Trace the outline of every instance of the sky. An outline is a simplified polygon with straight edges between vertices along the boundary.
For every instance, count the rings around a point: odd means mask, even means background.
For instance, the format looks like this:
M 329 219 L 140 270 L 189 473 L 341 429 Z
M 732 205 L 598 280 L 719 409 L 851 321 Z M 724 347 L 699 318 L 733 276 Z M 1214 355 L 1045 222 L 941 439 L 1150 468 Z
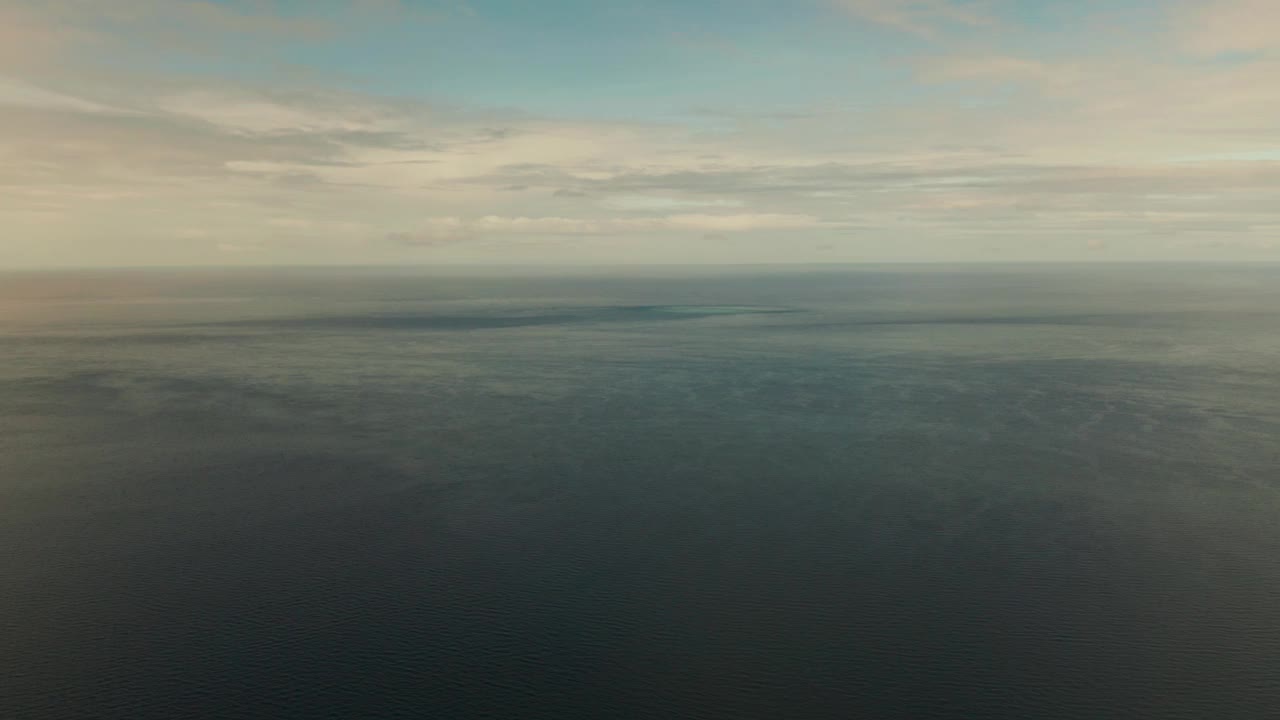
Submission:
M 528 264 L 549 265 L 1057 261 L 1275 261 L 1280 255 L 1280 3 L 1274 0 L 505 0 L 0 0 L 0 267 L 330 264 Z

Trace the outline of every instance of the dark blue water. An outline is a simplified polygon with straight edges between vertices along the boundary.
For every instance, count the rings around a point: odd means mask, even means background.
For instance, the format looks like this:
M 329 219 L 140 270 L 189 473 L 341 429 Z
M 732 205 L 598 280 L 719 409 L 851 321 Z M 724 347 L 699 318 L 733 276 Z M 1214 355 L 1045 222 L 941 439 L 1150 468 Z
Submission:
M 1280 268 L 885 268 L 820 272 L 738 271 L 491 277 L 372 270 L 17 274 L 0 276 L 0 717 L 37 720 L 219 718 L 1274 718 L 1280 711 Z

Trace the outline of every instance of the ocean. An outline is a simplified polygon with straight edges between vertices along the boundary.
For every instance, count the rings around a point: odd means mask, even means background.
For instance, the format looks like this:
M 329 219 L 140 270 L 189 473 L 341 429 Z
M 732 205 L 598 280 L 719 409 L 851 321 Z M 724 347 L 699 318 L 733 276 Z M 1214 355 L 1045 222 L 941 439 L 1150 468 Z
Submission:
M 244 718 L 294 719 L 889 718 L 1274 718 L 1280 715 L 1280 265 L 1119 265 L 576 269 L 572 270 L 374 268 L 14 272 L 0 275 L 0 717 L 21 720 Z

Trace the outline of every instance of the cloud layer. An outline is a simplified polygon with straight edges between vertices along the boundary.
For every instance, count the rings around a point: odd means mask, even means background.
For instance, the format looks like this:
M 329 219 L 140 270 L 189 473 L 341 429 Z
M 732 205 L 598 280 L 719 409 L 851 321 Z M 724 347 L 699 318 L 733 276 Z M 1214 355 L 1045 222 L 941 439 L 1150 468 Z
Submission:
M 597 91 L 637 97 L 586 74 L 557 110 L 523 108 L 517 87 L 507 107 L 432 94 L 430 81 L 451 69 L 427 67 L 376 93 L 343 69 L 376 54 L 378 38 L 394 38 L 394 27 L 447 34 L 474 26 L 520 33 L 522 20 L 487 7 L 379 2 L 323 3 L 306 15 L 274 3 L 123 0 L 117 3 L 0 0 L 0 241 L 0 265 L 460 262 L 787 262 L 892 260 L 1280 259 L 1280 14 L 1272 2 L 1241 0 L 1133 5 L 1081 3 L 1071 15 L 1034 23 L 1011 12 L 1010 3 L 949 0 L 821 0 L 810 9 L 829 36 L 869 37 L 882 44 L 851 58 L 797 41 L 774 43 L 772 53 L 813 53 L 804 60 L 859 69 L 797 79 L 811 98 L 745 94 L 732 106 L 689 106 L 655 97 L 648 117 L 596 111 L 582 103 Z M 669 34 L 673 49 L 698 53 L 684 70 L 712 90 L 730 85 L 712 54 L 751 53 L 759 37 L 728 21 L 724 33 L 690 47 L 688 30 Z M 549 50 L 533 44 L 526 50 L 532 63 Z M 590 49 L 604 62 L 621 63 L 603 48 Z M 638 71 L 629 65 L 610 68 L 618 77 Z

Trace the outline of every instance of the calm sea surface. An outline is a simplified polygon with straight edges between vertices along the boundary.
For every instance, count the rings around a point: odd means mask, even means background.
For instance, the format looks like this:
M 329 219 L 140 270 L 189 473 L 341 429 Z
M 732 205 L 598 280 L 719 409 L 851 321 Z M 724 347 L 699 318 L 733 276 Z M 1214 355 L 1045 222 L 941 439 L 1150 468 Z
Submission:
M 145 271 L 0 274 L 0 718 L 23 720 L 242 718 L 294 719 L 877 718 L 1280 718 L 1280 267 L 1011 267 L 722 270 L 493 277 L 397 270 Z

